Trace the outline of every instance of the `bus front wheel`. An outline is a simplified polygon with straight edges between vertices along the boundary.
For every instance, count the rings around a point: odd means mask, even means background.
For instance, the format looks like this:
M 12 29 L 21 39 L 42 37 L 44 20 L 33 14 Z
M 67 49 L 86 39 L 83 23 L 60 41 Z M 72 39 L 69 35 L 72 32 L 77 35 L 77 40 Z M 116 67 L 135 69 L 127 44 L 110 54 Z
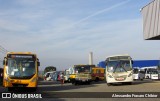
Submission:
M 131 85 L 132 85 L 132 82 L 129 82 L 126 84 Z
M 111 86 L 111 83 L 107 83 L 107 86 Z
M 13 87 L 8 87 L 8 91 L 12 91 L 13 89 Z
M 68 79 L 68 83 L 72 82 L 70 81 L 72 80 Z
M 32 89 L 33 93 L 35 91 L 37 91 L 37 87 L 33 87 Z
M 98 76 L 97 78 L 96 76 L 95 82 L 98 82 L 99 80 Z

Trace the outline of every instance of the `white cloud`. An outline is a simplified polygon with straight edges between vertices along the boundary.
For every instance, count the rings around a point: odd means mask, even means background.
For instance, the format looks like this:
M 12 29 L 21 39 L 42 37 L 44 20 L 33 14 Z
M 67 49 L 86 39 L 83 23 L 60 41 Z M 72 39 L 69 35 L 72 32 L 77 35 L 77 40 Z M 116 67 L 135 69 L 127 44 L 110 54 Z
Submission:
M 158 52 L 160 49 L 157 45 L 157 42 L 153 41 L 143 41 L 142 30 L 142 22 L 141 18 L 137 18 L 131 19 L 124 18 L 120 20 L 111 20 L 107 19 L 103 20 L 99 19 L 98 21 L 91 19 L 94 17 L 105 12 L 110 13 L 106 12 L 111 9 L 118 9 L 124 2 L 124 4 L 129 1 L 118 3 L 118 4 L 91 14 L 92 13 L 88 13 L 89 16 L 84 17 L 81 11 L 81 17 L 77 16 L 78 12 L 72 12 L 74 16 L 69 16 L 65 13 L 60 10 L 56 8 L 52 10 L 44 6 L 44 9 L 39 6 L 37 8 L 36 4 L 42 2 L 37 0 L 32 2 L 24 0 L 24 1 L 19 0 L 18 2 L 21 2 L 21 5 L 26 5 L 31 8 L 22 10 L 27 12 L 16 11 L 12 12 L 13 10 L 1 13 L 2 17 L 0 19 L 0 42 L 4 42 L 5 48 L 11 51 L 30 51 L 38 54 L 38 56 L 41 62 L 41 69 L 49 65 L 53 65 L 63 69 L 74 64 L 88 64 L 88 53 L 93 50 L 94 58 L 94 63 L 96 64 L 100 61 L 105 59 L 108 55 L 122 54 L 129 53 L 133 58 L 138 59 L 144 58 L 145 59 L 156 59 Z M 32 7 L 36 6 L 33 11 L 32 11 Z M 57 15 L 61 13 L 63 16 Z M 9 16 L 13 14 L 13 18 Z M 117 16 L 116 14 L 112 16 Z M 65 6 L 65 4 L 62 5 Z
M 90 19 L 92 17 L 96 16 L 100 14 L 111 10 L 126 4 L 130 1 L 132 0 L 127 0 L 116 4 L 112 6 L 98 11 L 80 20 L 76 22 L 73 26 L 80 23 L 84 22 L 86 20 Z
M 146 54 L 149 54 L 151 49 L 150 48 L 154 49 L 157 48 L 156 45 L 151 45 L 152 44 L 156 42 L 147 43 L 144 40 L 143 42 L 141 21 L 140 19 L 134 19 L 132 20 L 128 20 L 114 21 L 106 23 L 105 22 L 97 25 L 91 26 L 93 27 L 86 29 L 82 29 L 85 27 L 83 26 L 78 25 L 78 31 L 76 27 L 71 29 L 62 30 L 60 29 L 65 29 L 66 25 L 62 23 L 58 25 L 60 27 L 56 27 L 52 29 L 43 29 L 38 32 L 31 35 L 26 35 L 14 36 L 16 35 L 4 36 L 9 39 L 8 42 L 7 47 L 10 47 L 10 49 L 18 51 L 32 51 L 38 54 L 39 57 L 42 62 L 41 64 L 43 68 L 47 65 L 51 65 L 53 62 L 53 65 L 64 68 L 64 67 L 69 65 L 70 64 L 74 64 L 78 63 L 78 61 L 82 63 L 88 63 L 88 53 L 93 50 L 94 56 L 95 54 L 94 61 L 96 64 L 100 61 L 106 58 L 106 56 L 117 54 L 124 54 L 128 53 L 129 54 L 135 58 L 139 59 L 143 57 L 144 58 L 156 58 L 156 54 L 148 55 Z M 145 47 L 149 44 L 150 46 L 150 47 Z M 73 24 L 73 21 L 69 22 Z M 86 27 L 88 23 L 86 23 Z
M 9 21 L 2 19 L 0 19 L 0 28 L 1 30 L 14 31 L 27 31 L 28 29 L 28 27 L 20 23 L 15 22 L 13 21 Z
M 23 5 L 36 5 L 42 2 L 43 1 L 45 0 L 16 0 L 17 3 Z

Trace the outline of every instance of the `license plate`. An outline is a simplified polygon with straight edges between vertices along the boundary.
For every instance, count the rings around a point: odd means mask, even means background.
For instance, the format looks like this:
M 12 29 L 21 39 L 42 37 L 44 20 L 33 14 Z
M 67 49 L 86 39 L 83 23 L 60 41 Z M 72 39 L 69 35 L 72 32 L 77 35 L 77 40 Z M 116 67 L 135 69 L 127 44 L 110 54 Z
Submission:
M 124 78 L 117 78 L 117 80 L 124 80 Z
M 86 79 L 82 79 L 82 81 L 86 81 Z
M 23 87 L 23 85 L 18 85 L 18 87 Z

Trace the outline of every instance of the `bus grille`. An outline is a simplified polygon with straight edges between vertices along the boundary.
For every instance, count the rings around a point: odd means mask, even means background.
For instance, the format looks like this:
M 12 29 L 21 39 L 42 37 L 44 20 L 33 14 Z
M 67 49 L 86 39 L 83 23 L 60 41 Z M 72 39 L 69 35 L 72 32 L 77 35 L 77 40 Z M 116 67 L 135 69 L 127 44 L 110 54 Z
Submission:
M 27 84 L 18 84 L 12 83 L 13 87 L 27 87 L 29 85 Z
M 122 75 L 124 76 L 116 76 L 115 79 L 117 81 L 124 81 L 126 79 L 127 75 Z

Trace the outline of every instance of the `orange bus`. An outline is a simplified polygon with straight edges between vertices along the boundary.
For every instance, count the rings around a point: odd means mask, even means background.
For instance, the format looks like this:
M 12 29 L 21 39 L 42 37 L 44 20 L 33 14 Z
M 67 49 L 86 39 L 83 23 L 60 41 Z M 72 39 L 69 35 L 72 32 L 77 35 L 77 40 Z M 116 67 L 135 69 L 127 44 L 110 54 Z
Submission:
M 96 67 L 92 68 L 92 81 L 96 81 L 97 82 L 100 80 L 104 80 L 105 70 L 104 68 L 99 67 Z
M 39 60 L 36 55 L 37 54 L 34 54 L 30 52 L 8 52 L 6 56 L 5 58 L 4 56 L 3 66 L 4 64 L 3 79 L 3 86 L 9 89 L 7 90 L 10 91 L 15 87 L 29 87 L 34 89 L 35 90 L 37 89 L 38 75 L 38 66 L 40 66 L 40 64 Z

